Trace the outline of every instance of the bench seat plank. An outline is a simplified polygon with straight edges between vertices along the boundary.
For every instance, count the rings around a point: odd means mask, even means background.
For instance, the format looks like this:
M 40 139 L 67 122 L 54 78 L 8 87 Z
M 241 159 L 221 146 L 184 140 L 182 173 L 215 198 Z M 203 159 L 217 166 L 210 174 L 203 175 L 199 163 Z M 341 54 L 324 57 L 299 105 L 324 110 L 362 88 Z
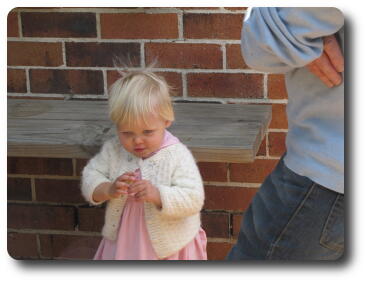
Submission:
M 104 141 L 115 134 L 115 128 L 112 122 L 108 119 L 107 112 L 108 105 L 106 101 L 34 100 L 8 99 L 8 156 L 29 157 L 90 158 L 97 152 Z M 241 163 L 253 161 L 271 119 L 271 105 L 263 105 L 217 104 L 205 103 L 174 103 L 176 119 L 169 130 L 188 146 L 193 153 L 197 161 L 212 162 L 226 162 Z

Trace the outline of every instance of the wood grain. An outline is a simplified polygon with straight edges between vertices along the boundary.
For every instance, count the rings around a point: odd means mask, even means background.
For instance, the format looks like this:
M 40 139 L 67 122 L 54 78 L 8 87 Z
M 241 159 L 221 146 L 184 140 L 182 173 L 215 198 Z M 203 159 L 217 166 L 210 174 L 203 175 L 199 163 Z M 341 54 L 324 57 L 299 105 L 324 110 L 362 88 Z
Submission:
M 108 119 L 107 110 L 107 101 L 33 100 L 8 99 L 8 156 L 39 157 L 51 157 L 90 158 L 98 151 L 103 142 L 115 134 L 115 128 L 112 122 Z M 169 130 L 189 147 L 197 161 L 242 163 L 253 161 L 271 119 L 271 105 L 213 104 L 208 103 L 174 103 L 176 119 Z

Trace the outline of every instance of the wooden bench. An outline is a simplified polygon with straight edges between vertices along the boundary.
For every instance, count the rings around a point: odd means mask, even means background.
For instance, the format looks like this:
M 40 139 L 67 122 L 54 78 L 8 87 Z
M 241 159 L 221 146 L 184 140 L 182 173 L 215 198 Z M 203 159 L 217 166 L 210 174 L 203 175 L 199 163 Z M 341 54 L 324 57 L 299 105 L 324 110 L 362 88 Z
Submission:
M 90 158 L 97 152 L 104 141 L 115 134 L 115 127 L 108 118 L 107 111 L 107 101 L 35 100 L 8 99 L 8 138 L 7 142 L 8 156 L 27 157 Z M 271 105 L 263 105 L 215 104 L 209 103 L 174 103 L 176 119 L 169 130 L 188 146 L 193 153 L 197 161 L 208 162 L 220 162 L 241 163 L 252 162 L 254 159 L 271 119 Z

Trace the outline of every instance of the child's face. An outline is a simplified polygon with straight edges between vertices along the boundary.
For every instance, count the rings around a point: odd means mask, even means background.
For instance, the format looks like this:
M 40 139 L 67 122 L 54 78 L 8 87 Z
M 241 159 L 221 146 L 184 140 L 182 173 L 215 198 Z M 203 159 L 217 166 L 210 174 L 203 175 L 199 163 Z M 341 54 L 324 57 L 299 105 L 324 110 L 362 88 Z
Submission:
M 165 129 L 171 125 L 171 122 L 163 119 L 159 116 L 155 114 L 151 114 L 147 117 L 150 124 L 146 125 L 143 121 L 139 121 L 135 126 L 129 126 L 125 123 L 121 123 L 117 125 L 119 135 L 119 139 L 122 146 L 129 152 L 140 158 L 145 158 L 150 156 L 151 154 L 159 149 L 163 141 L 164 137 Z

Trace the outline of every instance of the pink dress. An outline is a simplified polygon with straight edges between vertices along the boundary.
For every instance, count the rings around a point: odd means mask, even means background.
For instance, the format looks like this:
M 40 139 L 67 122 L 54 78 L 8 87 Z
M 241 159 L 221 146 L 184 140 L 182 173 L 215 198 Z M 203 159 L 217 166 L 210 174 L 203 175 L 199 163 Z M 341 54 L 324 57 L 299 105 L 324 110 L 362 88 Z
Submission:
M 126 201 L 120 223 L 117 240 L 113 241 L 103 238 L 94 257 L 94 260 L 158 260 L 151 243 L 146 226 L 144 215 L 144 203 L 136 201 L 133 197 L 128 197 Z M 206 246 L 207 240 L 205 232 L 201 227 L 193 240 L 180 250 L 174 254 L 164 259 L 165 260 L 207 260 Z M 163 143 L 160 149 L 179 142 L 179 140 L 167 131 L 166 131 Z M 136 170 L 140 173 L 139 169 Z

